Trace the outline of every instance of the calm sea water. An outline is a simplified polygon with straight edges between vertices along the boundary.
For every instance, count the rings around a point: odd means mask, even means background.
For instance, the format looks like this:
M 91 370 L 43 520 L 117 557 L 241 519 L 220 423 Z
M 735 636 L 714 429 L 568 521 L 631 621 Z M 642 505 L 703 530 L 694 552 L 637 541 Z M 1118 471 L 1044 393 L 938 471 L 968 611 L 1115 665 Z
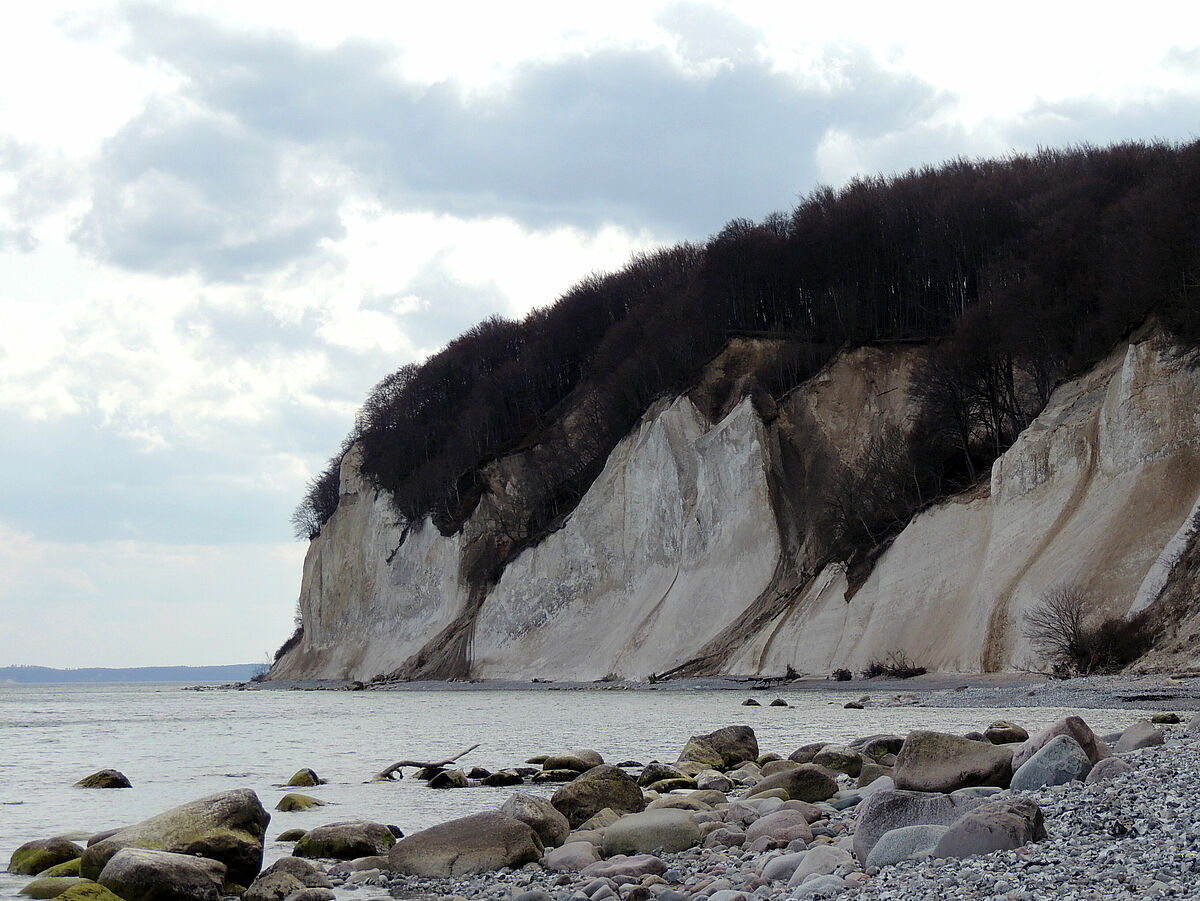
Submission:
M 392 783 L 369 783 L 371 776 L 399 758 L 442 759 L 480 742 L 461 763 L 496 769 L 521 762 L 533 754 L 592 747 L 609 762 L 674 760 L 689 736 L 733 724 L 752 725 L 762 750 L 787 754 L 800 745 L 822 739 L 841 741 L 872 733 L 927 728 L 958 732 L 981 729 L 997 718 L 1013 719 L 1032 730 L 1070 712 L 1058 708 L 966 709 L 899 707 L 843 710 L 846 694 L 807 691 L 758 693 L 762 702 L 781 695 L 792 707 L 741 707 L 745 691 L 376 691 L 370 692 L 194 691 L 177 684 L 120 684 L 116 685 L 0 685 L 0 868 L 6 866 L 13 850 L 25 841 L 62 834 L 83 835 L 134 822 L 216 791 L 252 787 L 269 811 L 288 790 L 282 785 L 298 768 L 310 766 L 329 783 L 306 791 L 331 805 L 295 814 L 273 812 L 268 832 L 267 860 L 289 853 L 291 846 L 274 840 L 285 829 L 359 818 L 394 824 L 409 833 L 454 817 L 495 808 L 516 789 L 431 790 L 410 778 Z M 81 790 L 71 785 L 83 776 L 107 766 L 122 771 L 134 786 L 125 790 Z M 1121 729 L 1136 718 L 1134 711 L 1090 711 L 1084 717 L 1099 732 Z M 0 898 L 15 898 L 25 878 L 0 875 Z M 369 890 L 345 894 L 366 901 Z

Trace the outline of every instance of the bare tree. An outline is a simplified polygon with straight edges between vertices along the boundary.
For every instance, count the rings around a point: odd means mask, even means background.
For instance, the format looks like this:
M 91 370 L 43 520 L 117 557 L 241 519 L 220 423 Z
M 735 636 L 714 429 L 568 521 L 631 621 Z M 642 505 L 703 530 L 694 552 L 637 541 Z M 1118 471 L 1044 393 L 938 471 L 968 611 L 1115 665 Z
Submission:
M 1080 667 L 1088 656 L 1089 635 L 1085 625 L 1086 612 L 1093 603 L 1087 592 L 1076 587 L 1062 584 L 1043 594 L 1037 606 L 1025 613 L 1023 634 L 1035 650 L 1056 668 L 1067 670 Z

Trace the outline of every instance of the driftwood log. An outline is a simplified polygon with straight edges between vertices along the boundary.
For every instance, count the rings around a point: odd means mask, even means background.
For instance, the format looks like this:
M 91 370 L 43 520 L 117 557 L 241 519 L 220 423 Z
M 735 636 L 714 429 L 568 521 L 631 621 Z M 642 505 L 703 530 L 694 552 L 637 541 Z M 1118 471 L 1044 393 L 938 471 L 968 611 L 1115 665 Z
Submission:
M 372 781 L 391 781 L 396 778 L 403 778 L 402 767 L 412 767 L 426 769 L 439 769 L 450 765 L 481 745 L 477 743 L 453 756 L 440 761 L 422 761 L 406 759 L 394 763 L 374 776 Z

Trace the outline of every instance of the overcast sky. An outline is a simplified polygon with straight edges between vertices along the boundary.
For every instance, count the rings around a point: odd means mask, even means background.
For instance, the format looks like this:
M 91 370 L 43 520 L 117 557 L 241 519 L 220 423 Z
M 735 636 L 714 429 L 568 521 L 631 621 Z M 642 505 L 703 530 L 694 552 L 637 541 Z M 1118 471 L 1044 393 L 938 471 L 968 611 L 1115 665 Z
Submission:
M 291 539 L 290 514 L 309 480 L 336 449 L 369 387 L 404 362 L 421 359 L 480 318 L 546 305 L 588 272 L 618 268 L 634 250 L 712 235 L 729 219 L 785 210 L 816 185 L 963 156 L 993 156 L 1071 142 L 1200 137 L 1200 6 L 1159 2 L 1109 18 L 1095 4 L 901 4 L 761 2 L 449 3 L 294 2 L 42 3 L 8 7 L 0 37 L 0 633 L 0 665 L 105 666 L 263 662 L 291 631 L 305 545 Z

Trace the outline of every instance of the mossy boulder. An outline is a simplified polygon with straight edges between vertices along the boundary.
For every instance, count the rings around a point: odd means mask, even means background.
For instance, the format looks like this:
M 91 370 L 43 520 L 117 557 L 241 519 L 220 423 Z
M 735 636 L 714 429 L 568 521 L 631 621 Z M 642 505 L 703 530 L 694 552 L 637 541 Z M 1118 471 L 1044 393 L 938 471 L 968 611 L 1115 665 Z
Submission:
M 84 883 L 72 887 L 56 897 L 61 901 L 124 901 L 120 897 L 96 883 Z
M 58 897 L 68 889 L 78 885 L 91 885 L 95 883 L 77 876 L 39 876 L 23 886 L 19 894 L 25 897 L 36 899 L 49 899 Z
M 437 789 L 454 788 L 464 788 L 469 786 L 469 780 L 465 773 L 460 769 L 439 772 L 426 782 L 428 787 Z
M 307 810 L 319 806 L 325 806 L 326 802 L 310 796 L 299 793 L 288 793 L 278 802 L 275 809 L 282 812 L 290 812 Z
M 270 817 L 251 789 L 238 789 L 212 795 L 180 806 L 118 831 L 109 837 L 90 845 L 82 855 L 81 876 L 97 880 L 105 865 L 118 851 L 127 847 L 166 851 L 218 860 L 227 867 L 229 881 L 247 886 L 261 870 L 265 833 Z
M 602 756 L 596 751 L 588 749 L 575 749 L 562 754 L 551 755 L 544 760 L 542 765 L 544 770 L 569 769 L 578 772 L 584 772 L 593 767 L 604 764 Z
M 277 841 L 286 842 L 296 842 L 306 834 L 307 830 L 296 828 L 283 831 L 277 838 Z
M 67 839 L 60 837 L 29 841 L 16 849 L 11 856 L 8 872 L 18 875 L 37 875 L 48 869 L 64 862 L 80 858 L 85 850 Z
M 204 857 L 138 848 L 123 848 L 111 857 L 100 874 L 99 883 L 127 901 L 159 901 L 164 898 L 173 901 L 218 901 L 226 876 L 226 867 L 218 861 Z
M 311 768 L 303 768 L 295 773 L 287 782 L 287 786 L 292 787 L 313 787 L 325 783 Z
M 511 796 L 500 808 L 500 813 L 525 823 L 535 831 L 544 847 L 548 848 L 560 846 L 565 842 L 570 830 L 570 826 L 565 816 L 546 799 L 522 793 L 518 793 Z
M 689 777 L 683 776 L 675 778 L 663 779 L 646 787 L 648 791 L 652 791 L 664 794 L 674 791 L 681 790 L 692 790 L 697 788 L 697 784 L 695 780 Z
M 103 769 L 85 777 L 74 784 L 76 787 L 87 788 L 130 788 L 131 784 L 125 775 L 114 769 Z
M 344 821 L 317 827 L 308 831 L 294 846 L 293 855 L 297 857 L 345 860 L 351 860 L 361 857 L 385 855 L 395 843 L 395 837 L 386 825 L 369 821 Z
M 576 780 L 557 790 L 550 801 L 568 820 L 572 828 L 577 828 L 596 813 L 606 807 L 621 813 L 632 813 L 641 812 L 645 806 L 642 790 L 632 778 L 619 768 L 607 764 L 593 768 L 580 775 Z
M 679 761 L 692 761 L 704 764 L 708 768 L 723 770 L 733 767 L 746 760 L 757 761 L 759 750 L 754 731 L 751 727 L 743 725 L 725 727 L 704 735 L 691 736 L 679 756 Z
M 38 877 L 77 877 L 81 875 L 80 871 L 81 859 L 76 858 L 56 865 L 38 873 Z
M 746 797 L 761 797 L 777 791 L 783 792 L 788 800 L 797 800 L 815 803 L 831 798 L 838 790 L 835 774 L 824 768 L 809 762 L 764 778 L 756 784 Z
M 931 792 L 949 792 L 972 786 L 988 786 L 1007 787 L 1012 777 L 1013 769 L 1013 751 L 1003 746 L 972 740 L 952 734 L 925 730 L 916 730 L 908 735 L 898 755 L 894 778 L 897 789 Z

